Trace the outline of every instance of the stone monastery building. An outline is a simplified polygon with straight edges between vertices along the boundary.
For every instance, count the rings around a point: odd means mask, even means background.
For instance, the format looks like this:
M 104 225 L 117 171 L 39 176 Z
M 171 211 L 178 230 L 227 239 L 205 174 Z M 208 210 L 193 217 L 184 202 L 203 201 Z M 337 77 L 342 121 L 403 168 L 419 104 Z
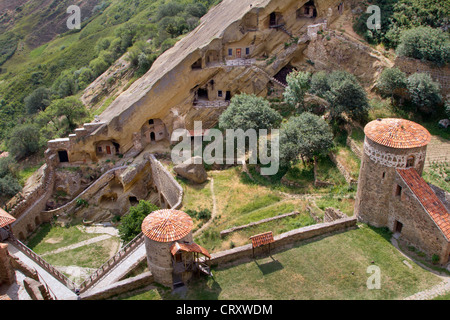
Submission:
M 427 145 L 430 141 L 431 135 L 425 128 L 418 124 L 404 119 L 377 119 L 367 124 L 364 130 L 365 134 L 364 149 L 361 165 L 355 207 L 355 213 L 359 221 L 378 227 L 387 227 L 393 232 L 395 237 L 406 242 L 424 252 L 429 256 L 438 255 L 440 264 L 444 264 L 449 260 L 450 248 L 450 215 L 448 205 L 441 200 L 432 188 L 421 176 L 424 167 Z

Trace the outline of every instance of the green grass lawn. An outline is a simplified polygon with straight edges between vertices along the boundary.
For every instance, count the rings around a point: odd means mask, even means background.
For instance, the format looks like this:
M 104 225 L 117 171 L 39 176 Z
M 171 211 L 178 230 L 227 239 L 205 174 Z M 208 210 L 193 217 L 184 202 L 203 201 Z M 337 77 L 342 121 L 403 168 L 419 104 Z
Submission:
M 99 234 L 93 234 L 85 233 L 80 230 L 75 226 L 66 227 L 54 226 L 53 227 L 50 223 L 46 223 L 41 225 L 41 226 L 34 235 L 28 240 L 27 245 L 31 249 L 38 254 L 42 254 L 48 252 L 64 247 L 86 240 L 99 236 Z
M 213 269 L 214 278 L 200 277 L 189 283 L 187 295 L 182 299 L 215 300 L 233 299 L 246 300 L 268 299 L 272 300 L 309 299 L 400 299 L 430 288 L 441 281 L 438 277 L 414 264 L 412 270 L 403 263 L 404 257 L 388 241 L 391 234 L 383 229 L 377 229 L 362 225 L 360 228 L 313 241 L 299 243 L 289 250 L 273 253 L 271 257 L 262 255 L 253 261 Z M 132 300 L 178 299 L 165 289 L 157 288 L 144 292 L 140 291 L 136 296 L 129 295 L 125 298 Z M 381 273 L 381 289 L 368 289 L 366 283 L 371 274 L 367 273 L 367 268 L 372 265 L 379 266 Z
M 324 196 L 319 199 L 316 199 L 315 202 L 318 208 L 322 210 L 324 210 L 328 207 L 332 207 L 341 210 L 341 211 L 349 216 L 353 216 L 354 212 L 354 204 L 355 200 L 351 198 L 342 198 L 340 197 L 336 198 L 329 196 Z
M 102 241 L 56 254 L 49 254 L 44 257 L 46 261 L 55 266 L 75 266 L 89 268 L 98 268 L 117 252 L 118 245 L 120 240 L 117 238 L 111 238 Z
M 317 176 L 316 178 L 321 181 L 331 182 L 332 183 L 336 185 L 341 185 L 346 184 L 345 178 L 344 177 L 340 172 L 336 166 L 331 160 L 328 156 L 327 157 L 323 157 L 318 160 L 317 165 Z

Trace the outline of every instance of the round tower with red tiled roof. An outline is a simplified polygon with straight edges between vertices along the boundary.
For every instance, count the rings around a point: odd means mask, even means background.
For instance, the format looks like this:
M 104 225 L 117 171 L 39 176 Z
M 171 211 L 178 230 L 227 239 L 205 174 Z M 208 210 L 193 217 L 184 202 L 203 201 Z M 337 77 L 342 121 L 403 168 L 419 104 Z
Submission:
M 364 130 L 365 136 L 364 147 L 358 183 L 358 187 L 355 204 L 355 213 L 360 221 L 379 227 L 387 225 L 388 213 L 388 203 L 390 196 L 396 190 L 393 183 L 396 173 L 396 169 L 413 167 L 421 176 L 425 162 L 427 144 L 430 142 L 431 136 L 429 132 L 422 126 L 414 122 L 403 119 L 386 118 L 372 121 L 365 126 Z
M 145 237 L 145 244 L 147 255 L 147 260 L 149 268 L 153 276 L 155 281 L 166 286 L 171 287 L 178 281 L 185 281 L 191 276 L 187 273 L 179 275 L 179 279 L 175 278 L 177 273 L 174 270 L 174 257 L 171 252 L 172 245 L 177 242 L 185 244 L 193 244 L 192 232 L 193 224 L 191 217 L 182 211 L 170 209 L 161 209 L 153 212 L 146 217 L 142 224 L 142 231 Z

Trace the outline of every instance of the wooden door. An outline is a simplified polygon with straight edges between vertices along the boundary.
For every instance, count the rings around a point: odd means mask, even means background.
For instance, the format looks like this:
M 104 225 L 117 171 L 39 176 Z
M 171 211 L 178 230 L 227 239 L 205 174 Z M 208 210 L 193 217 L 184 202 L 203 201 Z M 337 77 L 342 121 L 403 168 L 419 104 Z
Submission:
M 237 48 L 236 51 L 236 58 L 241 58 L 241 48 Z
M 111 150 L 110 146 L 106 146 L 106 148 L 107 154 L 111 154 Z

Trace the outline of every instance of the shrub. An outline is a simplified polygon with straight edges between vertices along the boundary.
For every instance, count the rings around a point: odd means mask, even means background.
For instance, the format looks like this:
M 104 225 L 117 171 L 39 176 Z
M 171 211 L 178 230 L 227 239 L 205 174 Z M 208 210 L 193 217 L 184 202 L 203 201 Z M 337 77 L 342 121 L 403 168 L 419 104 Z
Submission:
M 407 88 L 410 96 L 411 102 L 415 105 L 417 110 L 427 114 L 436 113 L 436 105 L 442 102 L 442 97 L 440 93 L 440 87 L 439 83 L 433 81 L 430 75 L 423 73 L 416 73 L 407 78 Z
M 38 128 L 36 126 L 29 124 L 17 125 L 11 132 L 10 136 L 7 142 L 8 149 L 11 154 L 16 160 L 20 160 L 38 151 L 39 149 L 39 139 L 40 137 Z
M 399 44 L 396 51 L 399 56 L 404 56 L 422 60 L 428 60 L 440 65 L 447 64 L 450 60 L 450 36 L 445 32 L 439 29 L 435 29 L 427 26 L 423 27 L 419 27 L 404 31 L 401 36 Z
M 396 68 L 386 68 L 381 74 L 378 80 L 377 86 L 383 96 L 389 96 L 393 101 L 394 96 L 401 94 L 402 90 L 406 89 L 407 83 L 407 79 L 406 74 L 401 71 L 400 69 Z
M 118 227 L 120 238 L 126 243 L 130 241 L 138 235 L 141 231 L 141 227 L 142 223 L 146 216 L 150 214 L 150 213 L 159 209 L 156 205 L 144 200 L 140 200 L 137 206 L 131 207 L 129 213 L 120 219 L 121 223 Z

